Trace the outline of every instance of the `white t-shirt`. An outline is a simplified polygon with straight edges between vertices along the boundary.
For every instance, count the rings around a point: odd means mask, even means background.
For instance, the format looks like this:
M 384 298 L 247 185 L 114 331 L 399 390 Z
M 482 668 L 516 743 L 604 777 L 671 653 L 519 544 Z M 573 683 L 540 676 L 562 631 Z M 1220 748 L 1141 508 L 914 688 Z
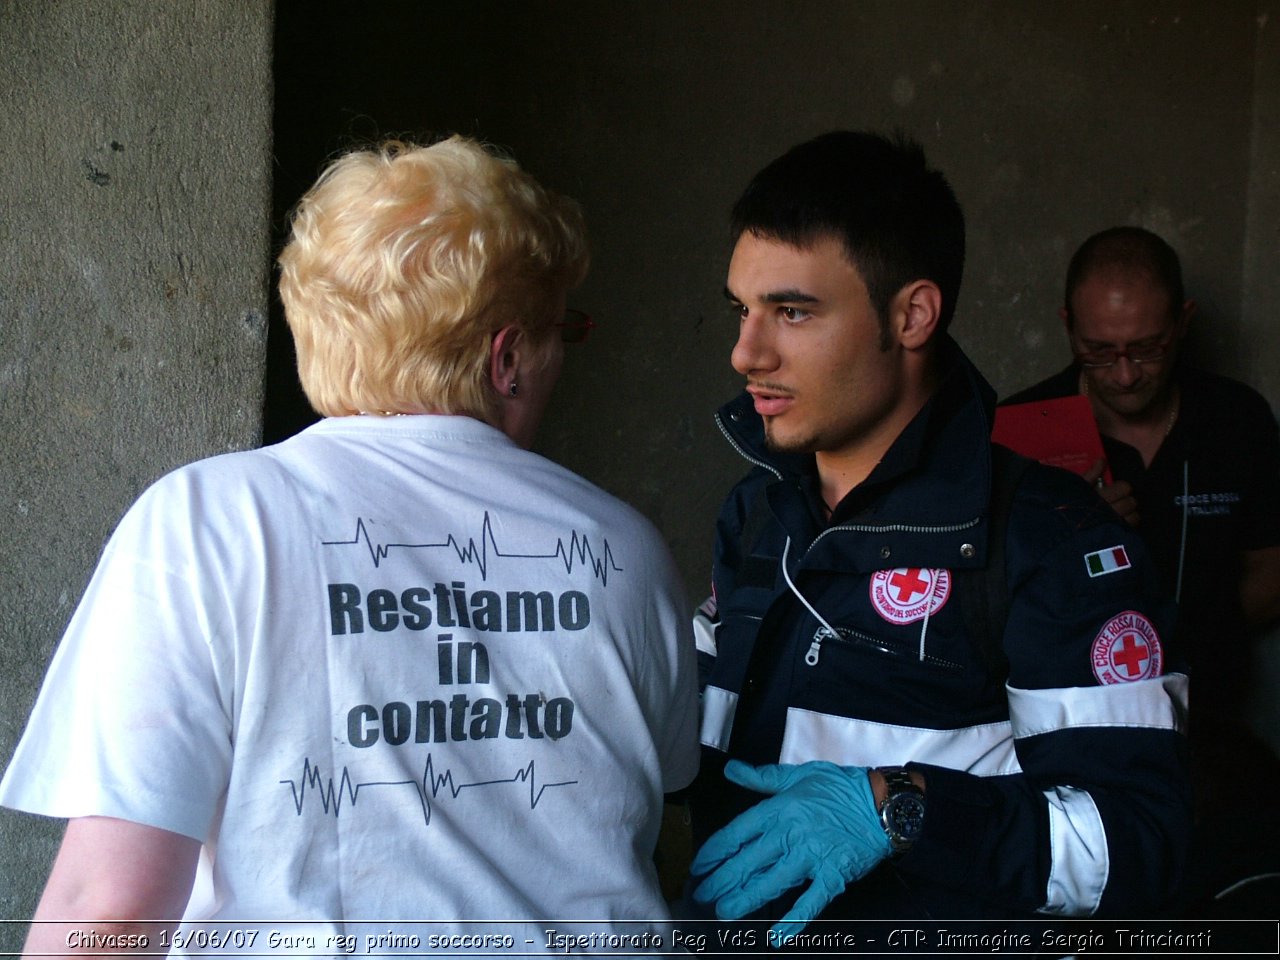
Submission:
M 314 919 L 322 931 L 340 920 L 629 919 L 667 916 L 652 861 L 664 794 L 688 785 L 697 766 L 694 647 L 677 572 L 656 530 L 634 510 L 478 421 L 463 417 L 331 418 L 274 447 L 216 457 L 177 470 L 148 489 L 120 523 L 54 658 L 44 687 L 0 788 L 0 804 L 56 817 L 111 815 L 201 839 L 204 849 L 187 919 Z

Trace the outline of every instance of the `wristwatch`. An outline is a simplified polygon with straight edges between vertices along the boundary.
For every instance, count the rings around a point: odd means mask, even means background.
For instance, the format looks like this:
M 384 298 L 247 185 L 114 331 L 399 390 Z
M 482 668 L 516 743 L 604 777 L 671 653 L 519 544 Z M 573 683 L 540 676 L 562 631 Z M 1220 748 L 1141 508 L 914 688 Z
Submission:
M 900 767 L 876 768 L 885 780 L 888 790 L 885 800 L 879 810 L 881 823 L 891 844 L 894 856 L 904 854 L 922 834 L 925 812 L 925 794 L 912 780 L 907 771 Z

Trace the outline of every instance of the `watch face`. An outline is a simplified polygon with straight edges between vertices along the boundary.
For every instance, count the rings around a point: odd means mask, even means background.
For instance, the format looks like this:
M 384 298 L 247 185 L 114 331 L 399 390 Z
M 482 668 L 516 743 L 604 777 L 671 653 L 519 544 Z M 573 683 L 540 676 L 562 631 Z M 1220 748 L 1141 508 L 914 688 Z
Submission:
M 885 808 L 885 820 L 890 829 L 901 842 L 909 843 L 918 839 L 922 832 L 925 812 L 925 804 L 923 796 L 913 791 L 894 794 L 888 801 Z

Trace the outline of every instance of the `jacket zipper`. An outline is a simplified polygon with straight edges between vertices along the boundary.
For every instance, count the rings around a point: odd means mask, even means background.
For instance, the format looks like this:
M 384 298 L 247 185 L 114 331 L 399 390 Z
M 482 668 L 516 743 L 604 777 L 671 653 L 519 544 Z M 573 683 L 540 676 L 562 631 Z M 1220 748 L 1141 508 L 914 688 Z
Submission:
M 858 524 L 843 524 L 823 530 L 811 543 L 810 550 L 822 539 L 829 534 L 839 532 L 879 533 L 888 532 L 927 533 L 952 533 L 974 528 L 981 523 L 981 516 L 962 523 L 940 526 L 926 526 L 903 524 L 866 525 Z
M 832 639 L 842 642 L 856 642 L 865 644 L 884 654 L 895 655 L 901 653 L 885 645 L 869 635 L 844 627 L 838 627 L 834 636 L 824 627 L 819 626 L 814 634 L 804 658 L 806 665 L 814 668 L 819 664 L 823 643 Z M 956 667 L 961 666 L 953 661 L 930 656 L 928 661 L 946 667 Z
M 806 551 L 806 556 L 826 535 L 837 532 L 879 533 L 890 532 L 921 533 L 953 533 L 974 528 L 981 523 L 981 515 L 963 523 L 938 526 L 928 526 L 901 524 L 866 525 L 858 524 L 843 524 L 823 530 L 810 544 Z M 787 576 L 788 584 L 792 590 L 823 624 L 814 634 L 804 658 L 807 665 L 814 668 L 820 662 L 822 641 L 834 635 L 839 640 L 839 633 L 829 627 L 807 602 Z M 717 412 L 715 421 L 722 434 L 737 453 L 749 462 L 770 472 L 780 481 L 784 479 L 780 471 L 773 466 L 748 454 L 727 429 L 721 416 Z M 874 640 L 850 631 L 853 636 L 870 642 L 878 647 Z M 924 661 L 923 635 L 920 659 Z M 786 577 L 784 549 L 784 556 L 780 562 L 784 564 L 783 572 Z
M 738 454 L 750 463 L 767 470 L 779 480 L 783 479 L 781 472 L 770 464 L 755 458 L 748 454 L 738 442 L 732 436 L 724 425 L 722 418 L 718 412 L 715 416 L 715 421 L 722 434 Z
M 824 627 L 819 627 L 815 632 L 805 656 L 805 661 L 808 666 L 817 666 L 819 662 L 822 644 L 828 639 L 845 640 L 847 635 L 849 639 L 866 643 L 885 653 L 893 652 L 870 636 L 845 628 L 837 628 L 834 636 Z
M 903 524 L 866 525 L 856 524 L 843 524 L 825 529 L 812 542 L 806 553 L 827 535 L 836 532 L 854 532 L 871 533 L 894 532 L 919 533 L 953 533 L 973 528 L 981 523 L 981 516 L 962 523 L 939 526 L 926 526 Z M 721 416 L 717 414 L 715 418 L 716 423 L 722 434 L 739 455 L 750 463 L 767 470 L 780 480 L 784 479 L 780 471 L 770 464 L 748 454 L 725 427 Z

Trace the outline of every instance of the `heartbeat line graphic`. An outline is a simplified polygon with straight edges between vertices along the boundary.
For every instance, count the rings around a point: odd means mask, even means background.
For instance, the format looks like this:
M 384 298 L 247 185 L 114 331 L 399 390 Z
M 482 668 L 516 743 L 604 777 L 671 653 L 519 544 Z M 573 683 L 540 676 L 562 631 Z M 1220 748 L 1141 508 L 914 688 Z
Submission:
M 358 519 L 353 539 L 320 541 L 323 546 L 350 546 L 364 543 L 376 569 L 393 549 L 432 549 L 453 548 L 460 562 L 477 564 L 482 580 L 486 579 L 490 556 L 508 559 L 560 559 L 564 564 L 566 573 L 572 573 L 574 565 L 590 565 L 595 574 L 606 587 L 609 572 L 622 572 L 622 568 L 617 566 L 607 540 L 602 540 L 602 554 L 598 559 L 588 539 L 573 530 L 567 545 L 562 537 L 557 538 L 555 547 L 551 552 L 537 553 L 505 552 L 498 547 L 493 531 L 489 513 L 485 511 L 479 541 L 470 536 L 464 544 L 451 533 L 443 542 L 415 543 L 377 543 L 370 537 L 363 519 Z
M 430 826 L 432 811 L 432 802 L 442 790 L 447 790 L 452 799 L 457 799 L 463 790 L 506 784 L 527 783 L 529 790 L 529 809 L 535 809 L 543 794 L 548 789 L 576 784 L 577 780 L 538 784 L 535 774 L 535 761 L 531 761 L 511 777 L 455 785 L 452 771 L 448 770 L 439 775 L 435 773 L 433 757 L 429 754 L 425 763 L 421 780 L 353 782 L 348 769 L 344 766 L 339 781 L 336 785 L 331 777 L 326 780 L 319 768 L 312 765 L 309 758 L 305 758 L 300 780 L 286 779 L 278 782 L 290 786 L 297 815 L 301 816 L 308 791 L 316 792 L 323 810 L 337 818 L 345 801 L 354 807 L 362 789 L 377 787 L 414 787 L 423 811 L 424 825 Z

